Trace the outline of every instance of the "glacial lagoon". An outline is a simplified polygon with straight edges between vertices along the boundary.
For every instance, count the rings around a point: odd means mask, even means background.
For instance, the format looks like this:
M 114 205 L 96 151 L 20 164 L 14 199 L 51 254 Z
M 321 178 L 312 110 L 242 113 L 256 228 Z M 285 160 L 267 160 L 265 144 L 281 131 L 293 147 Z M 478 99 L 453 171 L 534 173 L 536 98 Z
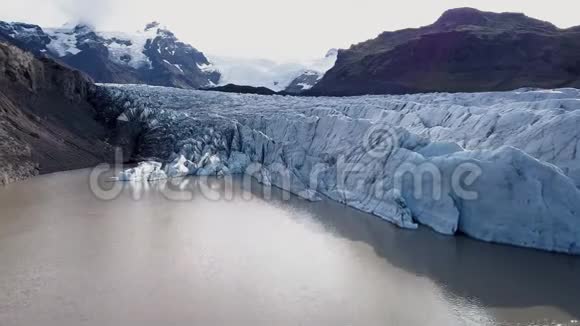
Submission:
M 237 178 L 230 184 L 224 179 L 207 179 L 207 187 L 200 189 L 196 177 L 179 184 L 162 187 L 127 183 L 116 200 L 98 199 L 89 188 L 89 169 L 41 176 L 0 189 L 0 325 L 331 325 L 577 325 L 580 318 L 580 258 L 479 242 L 463 237 L 447 237 L 423 228 L 417 231 L 401 230 L 382 220 L 329 200 L 308 202 L 274 188 L 268 197 L 256 183 L 249 186 Z M 179 201 L 172 196 L 185 195 Z

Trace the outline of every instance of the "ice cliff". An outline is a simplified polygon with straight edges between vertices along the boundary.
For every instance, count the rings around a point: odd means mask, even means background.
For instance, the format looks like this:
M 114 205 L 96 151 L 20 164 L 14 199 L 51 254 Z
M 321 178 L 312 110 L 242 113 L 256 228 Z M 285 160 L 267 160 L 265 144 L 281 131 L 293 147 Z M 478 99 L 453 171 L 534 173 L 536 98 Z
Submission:
M 124 175 L 123 179 L 153 179 L 168 176 L 250 173 L 264 183 L 270 183 L 312 200 L 322 195 L 378 216 L 402 227 L 413 228 L 424 225 L 444 234 L 464 234 L 480 240 L 580 255 L 580 159 L 577 154 L 580 148 L 580 91 L 575 89 L 529 90 L 495 93 L 453 94 L 425 94 L 398 96 L 374 96 L 339 98 L 310 98 L 229 94 L 142 86 L 104 85 L 101 97 L 107 108 L 102 113 L 103 119 L 116 126 L 119 141 L 135 159 L 166 161 L 164 169 L 152 163 L 143 165 Z

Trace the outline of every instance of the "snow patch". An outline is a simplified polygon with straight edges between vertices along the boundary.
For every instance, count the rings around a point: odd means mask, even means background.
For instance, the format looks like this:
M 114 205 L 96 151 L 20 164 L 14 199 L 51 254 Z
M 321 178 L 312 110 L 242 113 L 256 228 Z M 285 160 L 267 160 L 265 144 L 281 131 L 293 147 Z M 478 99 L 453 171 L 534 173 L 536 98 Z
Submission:
M 127 33 L 113 32 L 99 32 L 98 35 L 107 40 L 111 60 L 119 64 L 128 65 L 136 69 L 144 67 L 151 68 L 151 62 L 144 52 L 147 41 L 155 38 L 157 34 L 156 29 L 150 29 L 145 31 L 140 31 L 131 34 Z M 129 58 L 128 62 L 123 58 Z
M 299 83 L 296 85 L 302 88 L 302 90 L 306 90 L 311 89 L 314 85 L 309 84 L 305 83 Z
M 69 54 L 74 55 L 78 54 L 81 50 L 77 48 L 77 37 L 73 30 L 65 29 L 45 29 L 45 31 L 50 38 L 51 38 L 51 42 L 47 46 L 48 49 L 59 57 L 63 57 L 69 55 Z
M 134 33 L 110 32 L 102 32 L 94 31 L 88 27 L 83 27 L 80 29 L 76 26 L 66 26 L 61 28 L 45 29 L 46 33 L 50 36 L 52 40 L 48 47 L 50 51 L 61 57 L 78 54 L 81 50 L 79 48 L 79 36 L 92 32 L 98 37 L 102 38 L 109 51 L 110 59 L 117 64 L 128 65 L 136 69 L 144 67 L 150 67 L 151 63 L 148 57 L 143 53 L 146 43 L 157 36 L 157 29 L 151 29 Z M 89 42 L 92 40 L 88 39 L 84 42 Z

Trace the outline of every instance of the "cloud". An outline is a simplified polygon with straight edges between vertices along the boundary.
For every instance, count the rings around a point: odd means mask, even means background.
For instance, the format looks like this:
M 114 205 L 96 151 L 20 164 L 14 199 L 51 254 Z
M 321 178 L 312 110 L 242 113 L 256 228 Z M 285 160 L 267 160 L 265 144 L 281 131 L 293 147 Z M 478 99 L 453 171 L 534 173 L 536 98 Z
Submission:
M 68 19 L 70 23 L 76 24 L 80 23 L 92 26 L 97 26 L 105 20 L 106 20 L 108 15 L 111 11 L 112 7 L 112 0 L 100 0 L 96 1 L 92 0 L 57 0 L 57 4 Z

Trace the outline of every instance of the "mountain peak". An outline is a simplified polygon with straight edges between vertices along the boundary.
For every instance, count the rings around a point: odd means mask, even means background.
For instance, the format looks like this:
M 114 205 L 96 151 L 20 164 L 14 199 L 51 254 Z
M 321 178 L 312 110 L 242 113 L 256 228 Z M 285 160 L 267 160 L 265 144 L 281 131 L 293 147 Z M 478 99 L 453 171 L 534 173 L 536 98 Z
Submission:
M 93 25 L 86 23 L 75 21 L 68 21 L 60 27 L 54 29 L 59 30 L 64 30 L 71 31 L 75 33 L 83 33 L 92 32 L 96 29 Z
M 78 34 L 85 33 L 85 34 L 87 33 L 94 32 L 94 27 L 90 25 L 83 23 L 78 23 L 73 29 L 74 32 Z
M 474 8 L 464 7 L 466 8 L 461 8 L 451 9 L 444 12 L 440 18 L 436 21 L 435 25 L 484 25 L 487 21 L 486 17 L 486 13 Z
M 147 24 L 146 25 L 144 31 L 147 31 L 158 28 L 160 27 L 160 23 L 156 21 L 154 21 Z
M 526 29 L 536 29 L 550 31 L 556 30 L 558 28 L 551 23 L 529 17 L 522 13 L 506 12 L 502 13 L 488 12 L 478 10 L 474 8 L 465 7 L 461 8 L 451 9 L 444 12 L 440 18 L 435 22 L 434 26 L 451 28 L 461 26 L 477 26 L 509 30 Z
M 338 52 L 338 49 L 334 48 L 331 49 L 326 53 L 325 58 L 329 58 L 332 57 L 337 56 Z
M 146 24 L 144 31 L 147 33 L 153 33 L 159 36 L 172 38 L 176 38 L 175 37 L 174 33 L 170 31 L 166 25 L 162 25 L 162 24 L 156 21 L 153 21 L 153 22 Z

